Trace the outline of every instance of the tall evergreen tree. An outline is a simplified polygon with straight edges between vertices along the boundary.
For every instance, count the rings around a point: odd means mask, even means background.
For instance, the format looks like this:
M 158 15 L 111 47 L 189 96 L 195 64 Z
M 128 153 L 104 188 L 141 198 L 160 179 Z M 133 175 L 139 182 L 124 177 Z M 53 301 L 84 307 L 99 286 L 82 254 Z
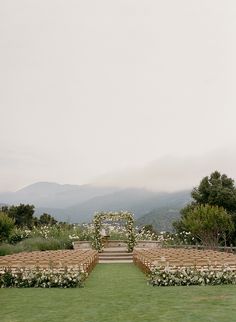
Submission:
M 209 177 L 207 176 L 202 179 L 198 187 L 194 188 L 191 194 L 193 199 L 194 199 L 194 203 L 199 204 L 206 204 L 218 206 L 224 208 L 227 212 L 232 213 L 236 212 L 236 189 L 234 185 L 234 179 L 228 178 L 225 174 L 221 175 L 218 171 L 214 171 Z

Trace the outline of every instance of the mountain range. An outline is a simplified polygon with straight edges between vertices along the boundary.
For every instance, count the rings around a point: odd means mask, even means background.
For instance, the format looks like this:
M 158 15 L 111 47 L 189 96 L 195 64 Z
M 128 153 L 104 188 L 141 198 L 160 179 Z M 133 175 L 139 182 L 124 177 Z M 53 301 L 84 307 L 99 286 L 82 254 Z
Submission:
M 190 191 L 187 190 L 169 193 L 165 192 L 156 192 L 141 188 L 128 188 L 124 189 L 115 187 L 102 187 L 90 185 L 71 185 L 67 184 L 63 185 L 57 183 L 45 182 L 39 182 L 28 186 L 15 192 L 0 193 L 0 204 L 17 205 L 21 203 L 33 204 L 35 207 L 35 214 L 40 215 L 45 212 L 54 216 L 57 220 L 75 223 L 90 222 L 93 216 L 96 211 L 113 211 L 126 210 L 134 213 L 137 224 L 143 225 L 148 224 L 152 224 L 157 230 L 171 230 L 171 222 L 179 217 L 179 210 L 191 200 Z

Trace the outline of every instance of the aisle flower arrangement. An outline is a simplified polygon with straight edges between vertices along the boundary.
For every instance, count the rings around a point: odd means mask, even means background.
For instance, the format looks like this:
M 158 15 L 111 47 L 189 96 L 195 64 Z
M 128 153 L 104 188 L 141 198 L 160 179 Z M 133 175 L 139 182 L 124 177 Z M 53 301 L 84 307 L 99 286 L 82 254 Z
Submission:
M 168 270 L 162 270 L 159 268 L 154 268 L 151 272 L 148 279 L 148 284 L 155 286 L 179 286 L 202 285 L 213 285 L 232 284 L 236 284 L 236 272 L 228 269 L 226 267 L 222 267 L 222 270 L 218 271 L 213 270 L 209 269 L 204 269 L 200 270 L 189 268 L 178 268 L 172 271 Z
M 14 272 L 10 269 L 6 268 L 0 273 L 0 288 L 13 288 L 11 287 L 19 288 L 27 288 L 31 287 L 36 288 L 70 288 L 81 287 L 83 286 L 83 282 L 86 277 L 86 273 L 71 269 L 66 268 L 62 271 L 56 270 L 57 269 L 40 270 L 36 268 L 28 270 L 21 268 Z

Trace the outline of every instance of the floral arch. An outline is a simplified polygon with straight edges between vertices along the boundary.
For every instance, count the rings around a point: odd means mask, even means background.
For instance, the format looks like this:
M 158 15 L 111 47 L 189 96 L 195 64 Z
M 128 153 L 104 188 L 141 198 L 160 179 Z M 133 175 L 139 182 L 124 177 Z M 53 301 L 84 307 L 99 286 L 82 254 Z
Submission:
M 94 220 L 93 218 L 94 229 L 93 248 L 94 248 L 99 251 L 101 251 L 103 246 L 102 243 L 101 229 L 102 223 L 104 220 L 115 221 L 126 221 L 126 225 L 125 225 L 127 232 L 127 244 L 128 252 L 132 252 L 135 244 L 134 222 L 134 218 L 132 213 L 121 211 L 119 212 L 103 212 L 95 213 Z

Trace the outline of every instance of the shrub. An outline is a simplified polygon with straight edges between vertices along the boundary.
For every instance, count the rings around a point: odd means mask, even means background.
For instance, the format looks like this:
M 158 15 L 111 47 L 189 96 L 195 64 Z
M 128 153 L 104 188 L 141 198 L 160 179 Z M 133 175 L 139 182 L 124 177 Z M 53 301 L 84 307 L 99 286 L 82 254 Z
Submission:
M 0 241 L 2 241 L 6 240 L 9 236 L 11 231 L 14 227 L 14 220 L 8 217 L 8 215 L 3 212 L 0 212 Z
M 33 238 L 29 238 L 17 243 L 16 247 L 17 246 L 21 248 L 25 251 L 29 251 L 40 250 L 38 251 L 52 250 L 65 249 L 72 248 L 72 242 L 69 240 L 50 238 L 46 239 L 41 237 L 35 237 Z
M 9 269 L 4 269 L 0 274 L 0 287 L 3 288 L 15 287 L 18 288 L 26 288 L 30 287 L 39 288 L 51 288 L 55 287 L 62 288 L 69 288 L 82 287 L 86 274 L 75 270 L 71 269 L 64 268 L 64 271 L 59 271 L 55 269 L 44 270 L 42 271 L 36 268 L 35 269 L 27 270 L 22 268 L 15 272 L 14 272 Z
M 156 286 L 179 286 L 202 285 L 211 285 L 232 284 L 236 284 L 236 272 L 223 267 L 222 266 L 222 270 L 218 271 L 212 270 L 210 269 L 206 270 L 200 270 L 189 268 L 178 268 L 173 271 L 167 270 L 161 270 L 158 268 L 153 269 L 149 276 L 149 284 Z
M 135 239 L 138 240 L 157 240 L 158 238 L 157 233 L 151 230 L 148 226 L 145 226 L 138 230 L 138 231 L 135 236 Z
M 231 216 L 221 207 L 209 205 L 208 204 L 202 205 L 201 204 L 195 206 L 191 205 L 184 209 L 184 211 L 180 220 L 174 223 L 174 227 L 179 231 L 183 228 L 188 231 L 191 232 L 192 236 L 199 240 L 204 245 L 211 247 L 215 247 L 219 245 L 219 243 L 223 241 L 226 242 L 226 236 L 230 234 L 233 231 L 234 227 Z
M 65 225 L 58 224 L 51 226 L 43 225 L 45 226 L 33 227 L 31 235 L 35 237 L 42 237 L 46 239 L 51 238 L 61 239 L 82 240 L 90 240 L 91 238 L 92 228 L 88 225 Z
M 8 244 L 1 244 L 0 247 L 0 256 L 26 251 L 26 252 L 35 251 L 57 250 L 62 249 L 71 249 L 73 248 L 72 243 L 72 241 L 68 239 L 57 239 L 53 238 L 45 239 L 41 237 L 36 237 L 32 238 L 28 238 L 21 241 L 14 245 Z
M 3 244 L 0 245 L 0 256 L 3 256 L 15 253 L 15 247 L 12 245 L 3 243 Z
M 26 228 L 20 228 L 14 227 L 14 228 L 11 232 L 8 238 L 8 242 L 11 244 L 15 244 L 27 238 L 31 237 L 31 230 L 30 230 Z

